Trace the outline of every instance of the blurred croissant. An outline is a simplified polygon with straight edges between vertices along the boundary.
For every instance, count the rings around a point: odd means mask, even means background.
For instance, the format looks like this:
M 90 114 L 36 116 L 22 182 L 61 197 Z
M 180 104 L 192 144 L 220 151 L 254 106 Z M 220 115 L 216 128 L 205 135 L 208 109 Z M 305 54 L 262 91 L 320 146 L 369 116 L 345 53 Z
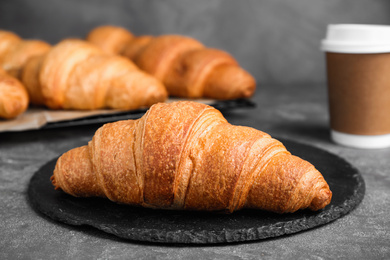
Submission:
M 40 40 L 25 40 L 20 38 L 19 36 L 12 32 L 0 30 L 0 66 L 9 74 L 14 77 L 20 79 L 23 68 L 30 58 L 32 58 L 36 56 L 40 56 L 47 52 L 51 48 L 50 44 Z
M 164 35 L 156 37 L 148 36 L 135 37 L 132 33 L 123 28 L 115 26 L 100 26 L 90 31 L 86 39 L 103 49 L 105 52 L 119 54 L 125 56 L 134 61 L 137 66 L 143 70 L 153 75 L 163 82 L 171 96 L 194 98 L 234 99 L 251 97 L 254 93 L 256 86 L 255 80 L 248 72 L 241 68 L 237 62 L 231 55 L 224 51 L 206 47 L 198 41 L 189 37 L 177 35 Z
M 14 118 L 26 111 L 29 104 L 29 95 L 24 86 L 20 80 L 22 71 L 25 65 L 30 58 L 41 55 L 49 50 L 51 46 L 47 43 L 39 40 L 23 40 L 15 33 L 8 31 L 0 30 L 0 118 L 9 119 Z
M 0 118 L 7 119 L 11 119 L 16 117 L 25 112 L 28 107 L 29 101 L 28 94 L 21 82 L 17 78 L 13 77 L 0 68 Z
M 110 55 L 93 45 L 83 40 L 77 39 L 66 39 L 53 46 L 39 40 L 24 40 L 14 33 L 6 31 L 0 31 L 0 66 L 12 76 L 21 80 L 27 90 L 31 104 L 44 105 L 52 109 L 98 109 L 103 108 L 126 109 L 135 109 L 143 107 L 149 107 L 155 103 L 165 101 L 168 94 L 163 84 L 152 76 L 140 70 L 129 60 L 118 55 Z
M 51 180 L 55 188 L 77 197 L 87 197 L 96 196 L 105 197 L 115 202 L 152 208 L 183 210 L 225 211 L 231 212 L 244 208 L 261 209 L 280 213 L 293 212 L 302 209 L 320 210 L 330 203 L 332 195 L 328 185 L 321 174 L 312 164 L 298 157 L 291 155 L 281 143 L 264 132 L 251 128 L 229 124 L 219 111 L 209 106 L 196 102 L 182 101 L 169 103 L 154 104 L 143 117 L 137 120 L 120 121 L 107 124 L 97 130 L 92 140 L 87 145 L 73 149 L 63 154 L 58 160 Z
M 148 107 L 155 103 L 165 101 L 167 97 L 166 89 L 159 81 L 152 76 L 140 70 L 129 60 L 119 56 L 106 54 L 102 50 L 87 42 L 79 39 L 65 39 L 54 46 L 44 55 L 31 58 L 26 64 L 21 77 L 31 96 L 32 104 L 43 104 L 52 109 L 97 109 L 104 108 L 127 109 L 136 109 L 142 107 Z

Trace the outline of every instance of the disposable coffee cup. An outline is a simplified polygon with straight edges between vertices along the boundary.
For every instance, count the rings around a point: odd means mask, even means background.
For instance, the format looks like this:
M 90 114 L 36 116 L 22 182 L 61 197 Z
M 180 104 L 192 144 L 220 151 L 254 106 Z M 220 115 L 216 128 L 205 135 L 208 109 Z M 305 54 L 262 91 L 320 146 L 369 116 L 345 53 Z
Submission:
M 383 148 L 390 147 L 390 26 L 384 25 L 340 24 L 332 24 L 327 27 L 326 38 L 321 41 L 321 49 L 325 52 L 326 58 L 327 81 L 331 135 L 332 140 L 338 144 L 358 148 Z

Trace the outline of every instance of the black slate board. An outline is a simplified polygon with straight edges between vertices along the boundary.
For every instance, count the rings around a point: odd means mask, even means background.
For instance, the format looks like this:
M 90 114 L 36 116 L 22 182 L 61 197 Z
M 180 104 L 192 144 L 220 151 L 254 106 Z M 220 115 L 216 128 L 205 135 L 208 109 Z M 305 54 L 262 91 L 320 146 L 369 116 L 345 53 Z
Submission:
M 290 234 L 314 228 L 328 223 L 347 214 L 352 210 L 362 201 L 365 191 L 365 184 L 361 175 L 355 168 L 342 158 L 318 148 L 288 140 L 280 139 L 291 153 L 311 162 L 321 172 L 328 183 L 333 193 L 332 203 L 322 210 L 317 212 L 303 210 L 288 214 L 278 214 L 257 210 L 243 210 L 228 214 L 200 212 L 184 212 L 147 209 L 116 204 L 107 199 L 97 198 L 76 198 L 59 191 L 55 191 L 49 179 L 52 174 L 55 165 L 56 159 L 50 161 L 35 173 L 30 182 L 28 189 L 28 196 L 32 207 L 53 219 L 71 225 L 88 225 L 122 238 L 139 241 L 170 243 L 200 244 L 238 242 L 258 240 Z

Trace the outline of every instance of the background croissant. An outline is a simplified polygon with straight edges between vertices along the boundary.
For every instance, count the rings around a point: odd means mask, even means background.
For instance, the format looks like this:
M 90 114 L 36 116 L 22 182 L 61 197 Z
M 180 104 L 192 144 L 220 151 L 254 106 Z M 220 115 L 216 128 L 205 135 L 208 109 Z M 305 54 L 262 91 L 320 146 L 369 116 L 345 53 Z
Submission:
M 102 50 L 87 42 L 79 39 L 65 39 L 54 46 L 44 55 L 30 59 L 25 66 L 22 75 L 22 80 L 29 91 L 33 104 L 43 104 L 52 109 L 95 109 L 104 108 L 127 109 L 136 109 L 142 107 L 148 107 L 155 103 L 165 101 L 167 97 L 166 89 L 159 81 L 152 76 L 140 70 L 129 60 L 119 56 L 106 54 Z
M 8 31 L 0 30 L 0 118 L 10 119 L 14 118 L 23 113 L 27 110 L 29 103 L 29 95 L 21 81 L 21 74 L 25 65 L 30 58 L 41 55 L 50 49 L 50 45 L 43 41 L 37 40 L 24 40 L 14 33 Z
M 43 41 L 39 40 L 25 40 L 21 38 L 13 32 L 5 31 L 0 31 L 0 64 L 2 68 L 12 76 L 16 78 L 20 79 L 22 70 L 29 59 L 36 56 L 40 56 L 47 52 L 51 47 L 51 45 Z
M 107 54 L 95 46 L 83 40 L 77 39 L 66 39 L 53 46 L 43 41 L 37 40 L 24 40 L 14 33 L 6 31 L 0 31 L 0 65 L 9 74 L 21 81 L 27 90 L 31 104 L 44 105 L 52 109 L 95 109 L 104 108 L 127 109 L 136 109 L 142 107 L 148 107 L 157 102 L 165 101 L 167 97 L 167 91 L 161 82 L 150 75 L 140 70 L 129 60 L 118 55 Z
M 87 40 L 98 46 L 108 53 L 115 53 L 125 56 L 134 61 L 136 65 L 143 70 L 153 75 L 162 81 L 168 90 L 169 95 L 190 98 L 197 98 L 204 97 L 218 99 L 226 99 L 247 98 L 253 95 L 256 87 L 255 79 L 246 71 L 240 67 L 236 60 L 227 52 L 220 50 L 206 47 L 198 41 L 189 37 L 178 35 L 144 36 L 136 37 L 129 31 L 123 28 L 115 26 L 100 26 L 92 30 L 87 36 Z
M 14 118 L 26 111 L 27 107 L 28 109 L 29 99 L 28 94 L 21 82 L 17 78 L 13 77 L 0 68 L 0 118 L 7 119 Z
M 161 103 L 152 106 L 144 116 L 137 120 L 120 121 L 104 125 L 98 130 L 88 145 L 73 149 L 62 155 L 58 160 L 51 180 L 56 189 L 60 189 L 72 195 L 85 197 L 94 196 L 106 197 L 115 202 L 154 208 L 185 210 L 225 211 L 230 212 L 244 208 L 254 208 L 284 213 L 306 208 L 317 211 L 329 204 L 332 194 L 322 175 L 310 163 L 290 154 L 282 144 L 265 133 L 248 127 L 230 125 L 219 111 L 209 106 L 197 102 L 183 101 L 169 104 Z

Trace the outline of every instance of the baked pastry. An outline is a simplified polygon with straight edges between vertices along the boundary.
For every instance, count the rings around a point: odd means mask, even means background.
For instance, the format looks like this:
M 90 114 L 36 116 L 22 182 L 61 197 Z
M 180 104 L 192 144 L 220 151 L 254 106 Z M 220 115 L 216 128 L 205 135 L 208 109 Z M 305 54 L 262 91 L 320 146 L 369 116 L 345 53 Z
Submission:
M 21 82 L 17 79 L 11 76 L 0 68 L 0 118 L 7 119 L 11 119 L 16 117 L 25 112 L 28 107 L 29 101 L 27 92 Z
M 108 25 L 103 26 L 99 26 L 99 30 L 93 30 L 88 34 L 86 40 L 98 46 L 105 52 L 109 54 L 119 54 L 123 52 L 127 44 L 132 40 L 133 40 L 134 36 L 131 32 L 121 27 Z
M 41 66 L 44 59 L 46 55 L 41 55 L 39 56 L 35 56 L 30 58 L 25 64 L 20 76 L 21 80 L 29 94 L 30 104 L 37 105 L 45 105 L 45 99 L 42 93 L 42 91 L 39 76 Z
M 169 103 L 159 103 L 152 106 L 143 117 L 137 120 L 120 121 L 102 126 L 87 145 L 73 149 L 63 154 L 58 160 L 51 180 L 56 189 L 60 189 L 71 195 L 78 197 L 89 197 L 93 196 L 106 197 L 114 202 L 151 208 L 182 210 L 224 211 L 231 212 L 244 208 L 261 209 L 280 213 L 293 212 L 302 209 L 320 210 L 330 203 L 332 195 L 328 185 L 321 174 L 312 164 L 298 157 L 291 155 L 281 143 L 264 132 L 248 127 L 230 125 L 219 111 L 209 106 L 200 103 L 187 101 Z
M 50 49 L 50 51 L 41 56 L 29 60 L 26 64 L 22 74 L 22 80 L 30 93 L 32 102 L 36 104 L 42 104 L 52 109 L 98 109 L 103 108 L 126 109 L 135 109 L 143 107 L 148 107 L 155 103 L 166 101 L 167 93 L 162 83 L 150 75 L 140 70 L 129 60 L 119 56 L 107 54 L 95 46 L 83 40 L 77 39 L 64 39 Z
M 139 68 L 153 75 L 163 82 L 167 89 L 170 96 L 193 98 L 233 99 L 250 97 L 254 94 L 256 87 L 255 79 L 249 73 L 239 66 L 238 62 L 229 54 L 223 50 L 208 48 L 198 41 L 190 37 L 179 35 L 163 35 L 155 37 L 147 36 L 136 37 L 129 32 L 132 36 L 132 40 L 127 40 L 124 48 L 110 48 L 117 50 L 117 54 L 123 55 L 134 61 Z M 114 26 L 101 26 L 93 29 L 87 37 L 87 40 L 104 49 L 107 49 L 107 45 L 114 45 L 113 42 L 118 38 L 118 45 L 123 45 L 123 41 L 117 36 L 119 31 L 125 34 L 126 29 Z
M 0 30 L 0 61 L 1 63 L 2 58 L 11 48 L 22 40 L 18 35 L 12 32 L 3 30 Z
M 51 47 L 51 45 L 41 40 L 25 40 L 21 38 L 16 34 L 8 31 L 0 30 L 0 67 L 4 70 L 10 75 L 16 78 L 20 79 L 22 70 L 26 62 L 31 58 L 36 56 L 40 56 L 48 51 Z

